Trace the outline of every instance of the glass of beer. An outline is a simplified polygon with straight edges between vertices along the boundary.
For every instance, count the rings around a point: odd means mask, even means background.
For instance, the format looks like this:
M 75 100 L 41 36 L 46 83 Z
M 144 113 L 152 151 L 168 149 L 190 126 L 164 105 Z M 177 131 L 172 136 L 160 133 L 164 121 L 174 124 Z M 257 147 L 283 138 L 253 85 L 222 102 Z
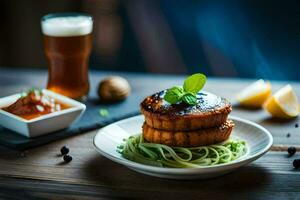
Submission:
M 41 21 L 42 30 L 44 37 L 44 43 L 45 53 L 48 63 L 48 72 L 49 70 L 47 88 L 53 91 L 75 99 L 84 99 L 87 95 L 89 91 L 88 64 L 90 54 L 92 47 L 92 37 L 93 21 L 90 15 L 79 13 L 58 13 L 54 14 L 50 14 L 43 17 Z

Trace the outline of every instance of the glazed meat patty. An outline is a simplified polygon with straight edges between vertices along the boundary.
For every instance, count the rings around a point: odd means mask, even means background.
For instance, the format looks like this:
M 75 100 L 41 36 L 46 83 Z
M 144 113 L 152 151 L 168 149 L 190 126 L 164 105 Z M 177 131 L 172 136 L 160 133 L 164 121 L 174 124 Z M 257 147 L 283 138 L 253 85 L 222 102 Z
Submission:
M 162 91 L 146 98 L 140 105 L 141 111 L 145 117 L 145 121 L 148 126 L 157 129 L 169 131 L 188 131 L 209 128 L 220 126 L 226 122 L 228 114 L 231 112 L 232 108 L 230 103 L 224 98 L 215 95 L 211 93 L 202 91 L 197 94 L 197 105 L 193 106 L 183 103 L 179 103 L 171 105 L 163 99 L 166 91 Z
M 142 128 L 143 130 L 143 136 L 145 140 L 152 143 L 156 143 L 163 144 L 174 147 L 194 147 L 206 145 L 216 144 L 224 141 L 228 139 L 234 126 L 234 124 L 231 120 L 227 120 L 226 122 L 217 127 L 211 128 L 192 131 L 169 131 L 159 130 L 151 127 L 144 123 Z

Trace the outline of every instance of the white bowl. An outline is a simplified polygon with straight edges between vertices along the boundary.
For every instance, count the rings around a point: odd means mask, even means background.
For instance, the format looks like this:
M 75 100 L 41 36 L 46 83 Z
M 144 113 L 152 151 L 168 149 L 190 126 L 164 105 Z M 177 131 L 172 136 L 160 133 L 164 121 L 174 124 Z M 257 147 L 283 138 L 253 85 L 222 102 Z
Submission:
M 151 166 L 138 163 L 128 160 L 120 155 L 117 151 L 117 146 L 124 142 L 123 139 L 125 139 L 132 135 L 135 135 L 142 132 L 141 127 L 144 121 L 144 117 L 140 115 L 140 116 L 133 117 L 113 123 L 99 130 L 98 134 L 94 137 L 94 144 L 98 152 L 112 161 L 119 163 L 135 171 L 145 174 L 162 178 L 181 179 L 202 179 L 220 176 L 230 172 L 257 159 L 266 153 L 270 148 L 273 142 L 272 136 L 266 129 L 259 125 L 250 121 L 236 117 L 230 116 L 228 117 L 233 120 L 235 124 L 231 137 L 241 139 L 247 142 L 247 154 L 229 163 L 212 166 L 207 166 L 196 168 L 167 168 Z
M 24 119 L 18 116 L 5 111 L 0 109 L 0 125 L 4 127 L 12 130 L 27 137 L 34 137 L 42 135 L 63 129 L 68 127 L 77 119 L 82 115 L 86 108 L 86 106 L 79 102 L 62 95 L 53 92 L 45 89 L 42 89 L 43 93 L 63 103 L 72 106 L 66 109 L 48 114 L 29 120 Z M 2 98 L 0 98 L 0 108 L 3 108 L 8 106 L 15 102 L 19 97 L 20 99 L 21 93 Z

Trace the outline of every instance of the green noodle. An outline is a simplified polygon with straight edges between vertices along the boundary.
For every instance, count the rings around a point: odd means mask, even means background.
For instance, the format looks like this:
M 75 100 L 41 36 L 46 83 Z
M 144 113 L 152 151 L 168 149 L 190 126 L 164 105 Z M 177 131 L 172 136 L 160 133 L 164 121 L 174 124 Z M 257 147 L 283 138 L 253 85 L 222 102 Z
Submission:
M 229 140 L 220 144 L 216 144 L 207 146 L 203 146 L 187 148 L 181 147 L 170 147 L 166 145 L 161 144 L 151 143 L 145 142 L 141 134 L 140 135 L 130 136 L 128 139 L 124 140 L 124 144 L 118 146 L 118 152 L 124 157 L 129 160 L 148 165 L 155 166 L 163 167 L 182 168 L 195 168 L 203 166 L 211 166 L 230 162 L 239 158 L 244 155 L 247 151 L 245 141 L 239 140 Z

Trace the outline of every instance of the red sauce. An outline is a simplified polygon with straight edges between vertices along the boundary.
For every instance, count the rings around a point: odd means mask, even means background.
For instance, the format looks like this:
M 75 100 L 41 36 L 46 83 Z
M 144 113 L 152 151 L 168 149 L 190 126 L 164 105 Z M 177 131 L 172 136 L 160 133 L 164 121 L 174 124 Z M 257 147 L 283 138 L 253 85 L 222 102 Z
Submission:
M 55 99 L 51 97 L 44 95 L 41 91 L 37 90 L 30 90 L 26 95 L 26 96 L 21 97 L 15 102 L 9 106 L 2 109 L 10 113 L 18 116 L 23 118 L 24 119 L 28 120 L 32 119 L 51 113 L 63 110 L 72 107 L 70 106 L 58 101 Z

